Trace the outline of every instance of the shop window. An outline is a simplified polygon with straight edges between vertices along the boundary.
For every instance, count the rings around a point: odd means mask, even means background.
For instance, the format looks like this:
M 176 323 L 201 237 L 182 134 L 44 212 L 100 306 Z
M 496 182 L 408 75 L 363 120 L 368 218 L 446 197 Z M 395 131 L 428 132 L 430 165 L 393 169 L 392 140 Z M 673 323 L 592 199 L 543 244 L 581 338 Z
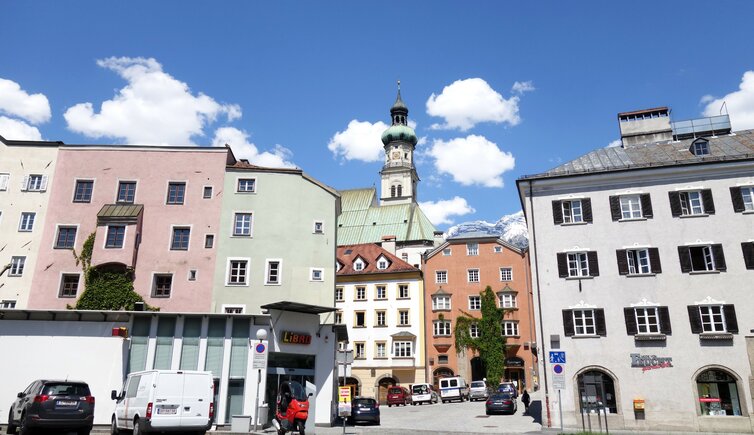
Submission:
M 614 384 L 613 380 L 608 374 L 595 370 L 582 373 L 578 377 L 578 384 L 581 408 L 582 412 L 596 413 L 604 411 L 615 414 L 617 410 Z
M 711 369 L 703 372 L 696 379 L 698 394 L 698 401 L 702 415 L 715 416 L 738 416 L 742 415 L 741 407 L 736 380 L 731 375 L 724 371 Z

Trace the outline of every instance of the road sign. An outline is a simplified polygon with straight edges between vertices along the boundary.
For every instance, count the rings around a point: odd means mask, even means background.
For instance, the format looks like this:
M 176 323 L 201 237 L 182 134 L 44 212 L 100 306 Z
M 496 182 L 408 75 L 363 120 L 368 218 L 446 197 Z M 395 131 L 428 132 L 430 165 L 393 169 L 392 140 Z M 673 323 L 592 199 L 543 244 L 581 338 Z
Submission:
M 562 374 L 564 373 L 564 369 L 563 365 L 559 364 L 554 364 L 553 367 L 553 372 L 556 374 Z
M 343 387 L 339 387 L 339 396 L 338 411 L 338 415 L 342 417 L 349 417 L 351 414 L 351 388 L 347 386 Z
M 554 375 L 553 376 L 553 389 L 556 390 L 564 390 L 566 384 L 565 379 L 565 375 L 563 374 L 556 374 Z
M 561 364 L 565 364 L 566 362 L 566 355 L 565 351 L 550 351 L 549 354 L 549 362 L 552 364 L 558 363 Z
M 266 369 L 267 361 L 267 346 L 263 343 L 258 343 L 253 346 L 254 349 L 252 363 L 252 369 L 259 369 L 263 370 Z

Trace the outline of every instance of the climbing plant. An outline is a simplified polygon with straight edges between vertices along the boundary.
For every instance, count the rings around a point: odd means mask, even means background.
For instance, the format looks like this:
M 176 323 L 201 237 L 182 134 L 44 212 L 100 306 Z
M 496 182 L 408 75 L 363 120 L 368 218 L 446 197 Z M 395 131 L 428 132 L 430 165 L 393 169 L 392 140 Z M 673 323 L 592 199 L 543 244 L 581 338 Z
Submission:
M 481 317 L 477 317 L 465 312 L 457 318 L 454 330 L 456 352 L 467 350 L 477 353 L 483 362 L 486 372 L 486 378 L 495 384 L 503 378 L 505 368 L 504 364 L 505 358 L 506 341 L 502 333 L 502 323 L 506 310 L 497 307 L 496 295 L 488 285 L 481 293 Z M 471 337 L 470 328 L 472 324 L 476 324 L 479 329 L 479 337 Z

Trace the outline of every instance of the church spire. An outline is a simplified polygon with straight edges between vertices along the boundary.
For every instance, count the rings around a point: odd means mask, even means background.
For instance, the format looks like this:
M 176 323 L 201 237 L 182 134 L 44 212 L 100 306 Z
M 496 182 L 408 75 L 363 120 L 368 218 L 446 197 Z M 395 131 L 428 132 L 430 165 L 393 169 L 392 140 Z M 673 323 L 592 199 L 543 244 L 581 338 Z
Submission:
M 395 102 L 390 111 L 392 120 L 392 125 L 407 125 L 407 121 L 408 109 L 401 97 L 400 86 L 400 79 L 397 82 L 397 97 Z

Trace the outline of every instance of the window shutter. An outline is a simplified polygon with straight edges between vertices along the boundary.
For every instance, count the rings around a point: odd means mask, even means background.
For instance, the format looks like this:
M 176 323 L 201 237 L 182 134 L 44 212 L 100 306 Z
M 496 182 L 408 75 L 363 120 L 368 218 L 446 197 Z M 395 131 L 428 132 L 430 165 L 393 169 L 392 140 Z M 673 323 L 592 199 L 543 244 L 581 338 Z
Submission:
M 616 255 L 618 270 L 620 275 L 628 275 L 628 268 L 627 255 L 626 250 L 616 250 Z
M 723 251 L 722 244 L 712 244 L 711 247 L 712 252 L 716 270 L 721 271 L 726 271 L 727 269 L 726 265 Z
M 589 272 L 589 276 L 599 276 L 599 268 L 597 256 L 597 251 L 588 251 L 587 253 Z
M 701 192 L 702 199 L 704 208 L 704 212 L 708 214 L 715 214 L 715 208 L 712 194 L 711 189 L 703 189 Z
M 562 205 L 562 201 L 552 201 L 553 214 L 554 224 L 558 225 L 563 223 Z
M 41 180 L 40 191 L 46 191 L 48 179 L 48 177 L 47 175 L 43 175 Z
M 653 218 L 653 212 L 650 194 L 641 194 L 640 197 L 641 206 L 642 210 L 642 214 L 644 218 Z
M 585 222 L 592 223 L 593 221 L 593 217 L 591 203 L 591 199 L 589 198 L 581 199 L 582 203 L 583 217 Z
M 735 310 L 735 309 L 733 304 L 727 304 L 723 306 L 723 310 L 725 318 L 726 324 L 726 328 L 727 332 L 733 333 L 737 334 L 739 332 Z
M 22 180 L 21 187 L 21 191 L 26 191 L 28 186 L 29 179 L 29 175 L 25 175 Z
M 744 242 L 741 243 L 745 264 L 747 269 L 754 269 L 754 242 Z
M 669 311 L 668 307 L 658 307 L 658 309 L 660 333 L 668 335 L 672 334 L 672 329 L 669 315 Z
M 595 309 L 594 311 L 596 332 L 598 336 L 606 336 L 606 326 L 604 309 Z
M 745 206 L 743 200 L 740 187 L 731 187 L 730 190 L 733 207 L 735 212 L 742 212 L 745 210 Z M 2 186 L 0 186 L 0 190 L 2 190 Z
M 687 273 L 692 270 L 690 254 L 690 248 L 685 246 L 679 246 L 678 249 L 680 264 L 682 273 Z
M 620 204 L 620 196 L 610 196 L 609 201 L 612 218 L 613 221 L 617 221 L 622 218 L 622 214 Z
M 671 213 L 673 217 L 677 217 L 681 216 L 682 212 L 681 204 L 680 199 L 680 192 L 670 191 L 669 194 Z
M 627 335 L 636 335 L 638 332 L 637 324 L 635 314 L 635 308 L 624 308 L 624 316 L 626 325 Z
M 564 327 L 564 336 L 570 337 L 574 335 L 574 325 L 573 321 L 572 310 L 563 310 L 562 312 Z
M 701 333 L 703 329 L 702 328 L 701 319 L 698 305 L 690 305 L 687 306 L 690 324 L 692 333 L 697 334 Z
M 559 277 L 563 278 L 569 276 L 568 269 L 567 258 L 567 254 L 565 253 L 558 253 L 557 256 L 558 267 Z
M 652 273 L 657 274 L 662 272 L 661 265 L 658 248 L 648 248 L 649 254 L 651 270 Z

